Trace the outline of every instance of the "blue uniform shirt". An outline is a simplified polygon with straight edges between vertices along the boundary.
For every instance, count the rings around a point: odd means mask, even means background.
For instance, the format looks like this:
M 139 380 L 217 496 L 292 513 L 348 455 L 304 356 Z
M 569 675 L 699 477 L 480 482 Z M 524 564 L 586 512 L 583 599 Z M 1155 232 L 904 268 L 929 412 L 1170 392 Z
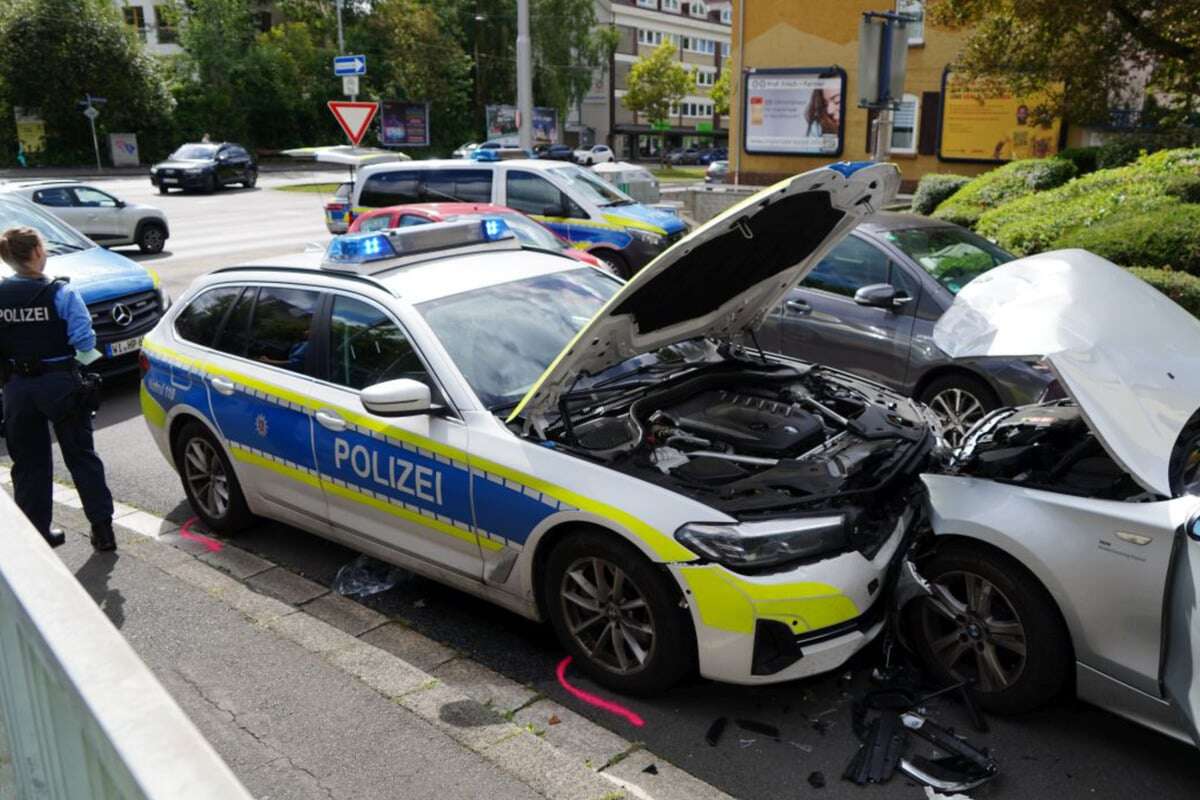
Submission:
M 78 352 L 88 352 L 96 347 L 96 338 L 92 326 L 90 314 L 81 296 L 68 282 L 60 287 L 55 298 L 55 309 L 60 318 L 66 322 L 69 343 Z M 14 279 L 24 281 L 37 281 L 42 279 L 13 275 Z M 45 360 L 49 362 L 65 360 L 74 356 L 65 356 Z

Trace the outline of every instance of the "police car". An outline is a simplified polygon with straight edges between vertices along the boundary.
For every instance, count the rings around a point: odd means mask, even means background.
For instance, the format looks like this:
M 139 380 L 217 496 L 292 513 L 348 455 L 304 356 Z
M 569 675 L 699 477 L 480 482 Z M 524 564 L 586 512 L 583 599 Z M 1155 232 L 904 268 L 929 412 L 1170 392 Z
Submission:
M 593 678 L 620 691 L 652 692 L 669 686 L 694 667 L 711 679 L 747 684 L 785 681 L 836 668 L 881 631 L 889 591 L 923 514 L 918 473 L 938 438 L 931 416 L 910 400 L 857 377 L 736 344 L 862 216 L 892 197 L 900 179 L 892 165 L 840 165 L 793 177 L 732 208 L 662 255 L 628 283 L 561 255 L 523 249 L 501 219 L 441 223 L 334 238 L 320 265 L 296 260 L 219 270 L 198 280 L 145 342 L 141 397 L 145 418 L 162 452 L 179 472 L 190 504 L 209 527 L 233 533 L 258 515 L 287 522 L 553 625 L 564 646 Z

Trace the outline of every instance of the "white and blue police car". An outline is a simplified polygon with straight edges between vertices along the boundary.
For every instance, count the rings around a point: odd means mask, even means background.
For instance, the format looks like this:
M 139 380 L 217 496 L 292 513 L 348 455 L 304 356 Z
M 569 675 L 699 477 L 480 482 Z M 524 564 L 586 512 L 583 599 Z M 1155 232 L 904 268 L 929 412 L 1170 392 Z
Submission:
M 232 533 L 259 516 L 282 520 L 552 625 L 564 646 L 594 679 L 624 692 L 660 691 L 694 668 L 709 678 L 744 684 L 784 681 L 836 668 L 878 634 L 909 542 L 925 518 L 918 475 L 939 436 L 924 408 L 876 384 L 813 364 L 768 355 L 743 343 L 799 279 L 864 215 L 882 206 L 897 190 L 899 175 L 892 165 L 842 164 L 792 177 L 726 212 L 665 252 L 628 283 L 553 252 L 524 249 L 500 219 L 436 224 L 335 238 L 319 264 L 310 256 L 217 271 L 198 280 L 146 340 L 141 404 L 153 437 L 178 472 L 193 510 L 214 530 Z

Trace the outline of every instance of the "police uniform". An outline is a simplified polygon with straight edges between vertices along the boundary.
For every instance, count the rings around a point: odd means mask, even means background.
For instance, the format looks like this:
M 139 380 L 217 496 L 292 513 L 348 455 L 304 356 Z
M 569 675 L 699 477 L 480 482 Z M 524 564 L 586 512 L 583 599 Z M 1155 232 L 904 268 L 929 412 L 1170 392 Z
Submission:
M 0 281 L 0 360 L 6 377 L 3 393 L 5 426 L 16 504 L 49 542 L 56 546 L 62 539 L 51 534 L 52 502 L 52 458 L 49 428 L 52 424 L 65 462 L 75 482 L 92 530 L 92 545 L 99 550 L 115 549 L 111 523 L 113 507 L 101 460 L 94 451 L 91 411 L 81 403 L 82 377 L 74 354 L 95 349 L 95 336 L 87 309 L 78 293 L 63 280 L 14 276 Z

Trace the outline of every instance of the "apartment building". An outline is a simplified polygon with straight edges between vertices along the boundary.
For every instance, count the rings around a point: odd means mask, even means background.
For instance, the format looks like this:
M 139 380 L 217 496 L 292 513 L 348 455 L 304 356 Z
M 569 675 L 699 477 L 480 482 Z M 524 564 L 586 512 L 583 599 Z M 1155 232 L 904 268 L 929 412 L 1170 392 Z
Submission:
M 616 26 L 620 39 L 613 59 L 606 69 L 598 73 L 591 91 L 568 121 L 568 131 L 574 131 L 582 142 L 608 143 L 621 159 L 656 157 L 665 140 L 666 146 L 725 146 L 728 141 L 728 117 L 716 114 L 708 94 L 730 53 L 731 7 L 702 0 L 596 0 L 597 24 Z M 655 127 L 622 104 L 633 64 L 667 40 L 678 46 L 678 61 L 694 71 L 694 89 L 673 108 L 668 123 Z
M 157 55 L 175 55 L 181 53 L 182 49 L 178 42 L 178 35 L 170 13 L 172 4 L 163 0 L 114 0 L 114 4 L 119 8 L 127 25 L 135 30 L 150 52 Z M 270 30 L 275 20 L 270 2 L 261 3 L 254 14 L 255 25 L 262 31 Z

